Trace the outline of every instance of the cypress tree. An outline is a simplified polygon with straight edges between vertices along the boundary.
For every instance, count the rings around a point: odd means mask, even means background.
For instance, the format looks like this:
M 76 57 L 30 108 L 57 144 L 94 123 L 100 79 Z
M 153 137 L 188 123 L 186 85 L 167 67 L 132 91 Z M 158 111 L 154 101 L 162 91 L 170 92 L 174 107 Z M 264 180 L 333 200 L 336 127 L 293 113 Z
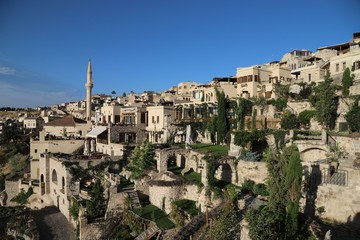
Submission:
M 344 97 L 348 97 L 350 92 L 349 91 L 350 86 L 354 85 L 353 84 L 354 74 L 351 74 L 351 72 L 349 68 L 348 67 L 344 70 L 342 78 L 342 93 Z
M 290 156 L 289 157 L 289 161 L 286 173 L 285 182 L 285 189 L 287 189 L 286 202 L 287 200 L 286 207 L 286 235 L 287 239 L 295 239 L 298 228 L 298 214 L 299 202 L 301 195 L 302 166 L 301 164 L 300 155 L 296 146 L 293 145 L 288 148 Z

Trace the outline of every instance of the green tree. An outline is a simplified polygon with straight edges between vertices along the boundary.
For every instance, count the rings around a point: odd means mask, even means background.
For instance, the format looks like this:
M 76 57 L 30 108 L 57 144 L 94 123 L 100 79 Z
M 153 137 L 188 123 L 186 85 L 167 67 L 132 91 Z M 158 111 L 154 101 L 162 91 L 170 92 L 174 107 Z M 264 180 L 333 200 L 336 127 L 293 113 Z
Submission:
M 100 179 L 96 179 L 96 180 L 92 189 L 90 192 L 90 200 L 88 200 L 86 204 L 88 217 L 89 220 L 92 220 L 96 218 L 102 217 L 105 215 L 106 207 L 106 201 L 104 195 L 104 189 L 101 183 Z
M 335 122 L 337 115 L 336 113 L 338 104 L 337 99 L 335 92 L 337 87 L 333 83 L 333 81 L 328 70 L 324 78 L 324 82 L 320 82 L 319 85 L 314 87 L 314 93 L 309 100 L 312 104 L 316 111 L 316 118 L 318 122 L 327 128 L 331 129 L 335 126 Z
M 256 209 L 250 209 L 246 212 L 245 217 L 249 224 L 249 232 L 251 239 L 256 240 L 261 240 L 265 239 L 274 240 L 283 239 L 280 232 L 278 230 L 278 225 L 283 221 L 279 217 L 279 215 L 274 212 L 267 206 L 263 205 Z
M 217 120 L 217 116 L 213 116 L 210 120 L 207 125 L 207 129 L 209 130 L 210 134 L 211 142 L 214 143 L 216 142 L 216 132 L 217 126 L 216 128 Z
M 217 109 L 218 114 L 217 117 L 217 125 L 216 123 L 217 129 L 217 142 L 218 144 L 224 142 L 225 138 L 226 135 L 229 129 L 229 123 L 227 115 L 227 100 L 223 91 L 217 91 L 217 102 L 218 100 Z
M 16 123 L 8 120 L 9 121 L 6 121 L 4 126 L 3 127 L 2 133 L 0 136 L 0 144 L 8 144 L 14 142 L 16 142 L 21 139 L 21 133 Z
M 154 162 L 155 152 L 153 146 L 148 142 L 150 141 L 146 140 L 142 143 L 141 147 L 137 146 L 132 152 L 129 165 L 127 166 L 127 170 L 131 171 L 132 173 L 131 178 L 136 179 L 141 178 L 139 177 L 143 176 L 144 170 L 156 163 Z
M 359 101 L 357 98 L 354 103 L 352 105 L 349 111 L 346 113 L 345 118 L 348 123 L 350 131 L 355 132 L 360 132 L 360 110 Z
M 244 129 L 245 125 L 245 116 L 249 114 L 250 114 L 252 106 L 253 105 L 251 101 L 247 99 L 241 98 L 236 101 L 238 102 L 233 103 L 233 109 L 235 113 L 236 119 L 236 125 L 238 130 Z
M 350 73 L 352 72 L 350 70 L 348 67 L 344 70 L 342 78 L 342 93 L 344 97 L 348 97 L 350 92 L 349 89 L 353 84 L 353 82 L 355 75 Z
M 283 148 L 282 153 L 277 152 L 273 150 L 269 150 L 266 154 L 266 160 L 269 174 L 268 176 L 267 183 L 269 194 L 268 206 L 261 207 L 257 210 L 251 210 L 246 214 L 250 227 L 250 236 L 254 239 L 295 239 L 298 232 L 298 224 L 297 220 L 298 216 L 298 210 L 300 195 L 300 191 L 302 171 L 302 167 L 300 161 L 300 156 L 296 146 L 293 145 L 288 147 Z
M 283 115 L 281 119 L 280 125 L 281 123 L 281 128 L 284 129 L 288 130 L 291 129 L 297 129 L 299 124 L 297 119 L 296 116 L 289 111 L 286 110 Z
M 77 199 L 76 200 L 73 196 L 72 200 L 72 204 L 69 209 L 70 216 L 74 219 L 73 220 L 77 221 L 79 217 L 80 205 L 80 204 Z
M 305 110 L 301 112 L 300 112 L 297 119 L 298 119 L 298 123 L 300 124 L 307 125 L 305 124 L 310 124 L 310 120 L 315 116 L 316 112 L 312 110 Z
M 123 91 L 122 97 L 126 97 L 126 93 L 124 92 Z
M 285 189 L 287 189 L 287 193 L 286 198 L 287 201 L 286 206 L 286 237 L 289 239 L 295 239 L 298 229 L 298 215 L 299 201 L 301 197 L 301 189 L 302 171 L 302 167 L 300 158 L 300 154 L 296 147 L 293 145 L 286 149 L 289 156 L 289 161 L 286 172 L 285 179 Z

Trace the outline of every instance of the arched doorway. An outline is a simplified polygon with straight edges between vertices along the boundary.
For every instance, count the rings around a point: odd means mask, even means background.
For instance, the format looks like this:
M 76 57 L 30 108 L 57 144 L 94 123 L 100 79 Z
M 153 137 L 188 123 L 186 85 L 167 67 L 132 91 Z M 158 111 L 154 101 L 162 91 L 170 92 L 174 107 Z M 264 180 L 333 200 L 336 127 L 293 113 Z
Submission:
M 56 184 L 58 184 L 57 173 L 55 169 L 53 169 L 52 174 L 52 182 Z

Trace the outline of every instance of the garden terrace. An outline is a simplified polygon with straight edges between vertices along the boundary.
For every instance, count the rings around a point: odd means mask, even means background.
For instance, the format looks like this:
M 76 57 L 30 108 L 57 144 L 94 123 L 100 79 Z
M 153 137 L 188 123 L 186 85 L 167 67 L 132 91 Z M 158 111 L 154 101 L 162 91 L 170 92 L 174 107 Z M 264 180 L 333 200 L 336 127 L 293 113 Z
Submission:
M 195 216 L 197 215 L 199 211 L 196 205 L 195 201 L 190 200 L 186 199 L 182 199 L 180 200 L 174 201 L 174 203 L 177 207 L 185 212 L 191 216 Z
M 228 147 L 225 145 L 217 145 L 207 144 L 197 143 L 192 145 L 191 144 L 191 148 L 200 152 L 206 153 L 215 154 L 223 156 L 227 156 L 228 154 Z
M 190 182 L 198 184 L 201 184 L 201 174 L 193 171 L 190 171 L 182 175 L 182 172 L 184 168 L 176 166 L 171 166 L 173 167 L 168 167 L 168 171 L 170 171 L 175 174 L 175 175 L 181 179 L 185 180 L 186 182 Z
M 141 217 L 155 222 L 158 227 L 162 230 L 165 230 L 170 229 L 175 227 L 174 223 L 169 219 L 166 213 L 157 207 L 151 204 L 150 204 L 143 207 L 135 209 L 132 211 Z

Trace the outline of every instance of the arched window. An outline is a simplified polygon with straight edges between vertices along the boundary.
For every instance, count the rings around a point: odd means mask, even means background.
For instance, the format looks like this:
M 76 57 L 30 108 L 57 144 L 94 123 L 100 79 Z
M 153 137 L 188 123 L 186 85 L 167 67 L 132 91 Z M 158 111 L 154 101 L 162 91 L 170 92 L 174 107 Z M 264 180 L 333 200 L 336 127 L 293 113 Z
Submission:
M 62 189 L 66 188 L 65 187 L 65 179 L 66 178 L 62 177 Z
M 57 173 L 55 169 L 53 169 L 52 174 L 52 182 L 56 184 L 58 183 L 57 177 Z

